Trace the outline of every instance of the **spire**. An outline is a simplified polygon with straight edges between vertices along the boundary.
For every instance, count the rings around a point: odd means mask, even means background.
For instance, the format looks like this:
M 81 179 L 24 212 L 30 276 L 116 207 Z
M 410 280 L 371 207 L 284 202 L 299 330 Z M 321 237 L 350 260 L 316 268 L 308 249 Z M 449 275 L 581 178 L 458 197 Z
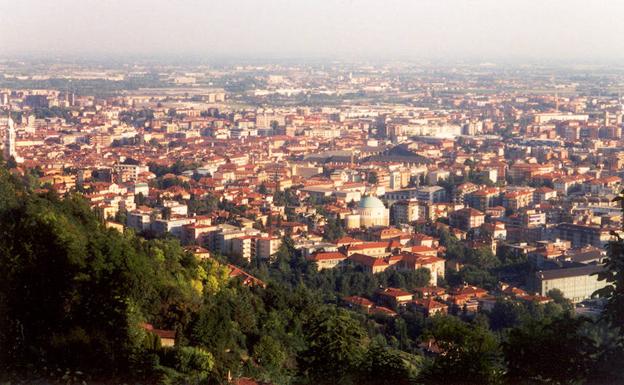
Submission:
M 20 162 L 22 160 L 18 156 L 15 147 L 15 129 L 13 120 L 11 116 L 11 104 L 9 104 L 8 115 L 8 120 L 7 124 L 8 126 L 5 134 L 4 149 L 3 153 L 5 160 L 9 160 L 12 156 L 16 162 Z

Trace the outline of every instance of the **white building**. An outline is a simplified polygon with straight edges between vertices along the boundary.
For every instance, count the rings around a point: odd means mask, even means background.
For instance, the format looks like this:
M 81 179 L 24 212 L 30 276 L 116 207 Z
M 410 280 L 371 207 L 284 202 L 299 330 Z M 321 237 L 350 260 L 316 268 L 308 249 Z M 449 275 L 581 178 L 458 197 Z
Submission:
M 356 213 L 347 216 L 347 227 L 350 228 L 364 227 L 387 226 L 389 225 L 389 211 L 378 197 L 370 196 L 365 196 L 360 201 Z

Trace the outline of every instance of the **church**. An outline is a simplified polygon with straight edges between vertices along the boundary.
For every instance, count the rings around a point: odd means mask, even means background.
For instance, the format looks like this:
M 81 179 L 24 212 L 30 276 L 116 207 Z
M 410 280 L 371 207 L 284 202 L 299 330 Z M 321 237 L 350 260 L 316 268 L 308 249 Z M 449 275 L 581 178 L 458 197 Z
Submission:
M 356 208 L 355 213 L 351 214 L 346 217 L 346 224 L 348 229 L 358 228 L 362 227 L 366 228 L 383 226 L 384 227 L 389 225 L 389 209 L 386 208 L 384 204 L 379 198 L 370 195 L 362 198 L 357 209 Z

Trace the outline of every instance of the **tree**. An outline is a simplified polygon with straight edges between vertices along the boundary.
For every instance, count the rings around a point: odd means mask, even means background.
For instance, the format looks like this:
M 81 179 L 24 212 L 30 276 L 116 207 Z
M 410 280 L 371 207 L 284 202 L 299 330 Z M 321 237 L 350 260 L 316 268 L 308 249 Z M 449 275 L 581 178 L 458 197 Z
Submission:
M 467 249 L 465 253 L 465 262 L 472 264 L 479 268 L 484 269 L 491 269 L 500 266 L 500 261 L 492 252 L 489 248 L 484 247 L 477 249 Z
M 324 227 L 324 230 L 323 234 L 325 240 L 334 241 L 344 236 L 345 234 L 345 230 L 340 220 L 329 216 L 326 220 L 327 221 Z
M 204 197 L 200 198 L 194 195 L 187 202 L 189 212 L 199 215 L 206 215 L 211 213 L 218 208 L 218 199 L 212 195 L 208 195 Z
M 142 192 L 139 192 L 139 193 L 135 195 L 135 202 L 137 206 L 140 206 L 145 204 L 147 199 L 146 198 Z
M 127 220 L 127 210 L 123 209 L 120 209 L 115 215 L 114 220 L 119 223 L 126 224 Z
M 448 275 L 447 280 L 451 285 L 459 285 L 465 282 L 466 283 L 482 287 L 490 288 L 496 286 L 497 278 L 488 271 L 469 264 L 461 268 L 458 273 L 452 273 Z
M 593 364 L 593 356 L 596 352 L 596 348 L 591 339 L 582 333 L 582 328 L 589 323 L 588 319 L 581 317 L 572 317 L 568 312 L 561 317 L 553 320 L 531 321 L 525 325 L 511 330 L 502 345 L 508 365 L 508 371 L 507 378 L 514 382 L 518 381 L 535 380 L 559 384 L 582 382 L 585 379 Z
M 412 374 L 409 369 L 403 354 L 397 350 L 385 347 L 378 343 L 372 343 L 367 352 L 363 362 L 362 377 L 357 383 L 381 385 L 409 384 Z
M 555 304 L 557 304 L 561 306 L 565 309 L 569 311 L 573 311 L 573 306 L 570 300 L 564 297 L 564 295 L 562 291 L 556 288 L 550 290 L 546 293 L 548 297 L 552 298 Z
M 270 335 L 263 335 L 253 348 L 253 358 L 267 373 L 266 378 L 277 378 L 283 369 L 283 366 L 287 358 L 287 354 L 280 342 Z
M 10 364 L 44 362 L 65 367 L 85 367 L 97 372 L 94 362 L 109 373 L 123 372 L 129 369 L 141 340 L 138 328 L 141 298 L 151 298 L 150 279 L 144 255 L 136 252 L 127 239 L 116 232 L 103 229 L 89 208 L 78 198 L 70 197 L 62 201 L 51 201 L 45 198 L 29 196 L 18 206 L 2 214 L 0 221 L 0 233 L 4 234 L 0 243 L 0 265 L 2 269 L 0 289 L 0 306 L 8 313 L 2 320 L 0 339 L 5 350 L 13 359 L 1 362 Z
M 300 364 L 309 377 L 316 383 L 330 384 L 339 383 L 352 380 L 352 376 L 360 365 L 365 352 L 363 346 L 365 333 L 359 324 L 346 314 L 341 312 L 333 314 L 323 312 L 316 315 L 310 322 L 307 328 L 306 334 L 307 348 L 299 357 Z
M 522 304 L 512 301 L 497 301 L 493 307 L 489 314 L 489 322 L 491 329 L 496 331 L 499 330 L 517 326 L 521 324 L 529 316 L 527 311 Z
M 242 350 L 245 336 L 240 326 L 234 319 L 235 309 L 240 303 L 237 298 L 237 288 L 226 288 L 213 295 L 205 296 L 204 303 L 199 312 L 188 326 L 184 333 L 189 339 L 190 344 L 200 346 L 213 353 L 215 360 L 215 375 L 220 378 L 226 378 L 229 371 L 236 373 L 240 368 L 240 354 Z
M 13 156 L 12 156 L 7 160 L 6 164 L 7 168 L 11 169 L 15 169 L 18 165 L 17 162 Z
M 409 349 L 411 345 L 411 341 L 409 337 L 408 332 L 407 325 L 404 319 L 398 317 L 394 323 L 395 335 L 398 341 L 398 347 L 403 350 Z
M 195 347 L 183 346 L 169 350 L 165 350 L 162 355 L 162 364 L 167 366 L 159 366 L 163 374 L 162 382 L 179 382 L 189 384 L 202 384 L 210 375 L 215 363 L 213 355 L 209 352 L 203 349 Z
M 294 246 L 294 242 L 291 237 L 286 236 L 282 238 L 282 241 L 276 252 L 272 257 L 276 260 L 280 260 L 289 261 L 294 253 L 298 253 Z
M 426 334 L 434 340 L 443 352 L 436 357 L 432 365 L 423 372 L 422 378 L 426 383 L 435 384 L 455 383 L 470 384 L 493 384 L 499 382 L 504 372 L 504 367 L 501 350 L 497 339 L 492 333 L 481 325 L 475 324 L 469 325 L 452 316 L 434 317 L 432 329 Z
M 289 188 L 282 191 L 276 190 L 273 196 L 273 200 L 275 205 L 280 206 L 299 206 L 299 200 L 293 188 Z
M 174 328 L 188 321 L 188 314 L 195 311 L 203 293 L 215 293 L 207 288 L 222 285 L 222 274 L 200 266 L 192 255 L 185 252 L 176 240 L 142 240 L 130 232 L 124 234 L 105 228 L 81 197 L 74 195 L 60 197 L 56 194 L 37 195 L 28 191 L 0 167 L 0 338 L 0 369 L 1 373 L 24 372 L 36 377 L 42 375 L 41 368 L 80 370 L 91 376 L 117 377 L 131 379 L 145 379 L 155 375 L 154 370 L 177 370 L 158 366 L 158 344 L 139 326 L 146 320 L 161 328 Z M 207 369 L 210 360 L 199 359 L 188 361 Z M 194 357 L 209 358 L 209 354 L 195 352 Z
M 607 303 L 604 310 L 604 316 L 614 325 L 619 328 L 620 336 L 624 339 L 624 327 L 620 326 L 624 324 L 624 239 L 619 235 L 614 233 L 616 240 L 609 242 L 607 246 L 608 256 L 605 260 L 605 270 L 597 274 L 600 280 L 606 281 L 607 285 L 603 288 L 597 291 L 596 294 L 601 297 L 607 298 Z M 622 205 L 622 210 L 624 213 L 624 193 L 615 199 Z
M 140 163 L 139 161 L 133 158 L 129 157 L 122 162 L 122 164 L 133 165 L 139 165 Z

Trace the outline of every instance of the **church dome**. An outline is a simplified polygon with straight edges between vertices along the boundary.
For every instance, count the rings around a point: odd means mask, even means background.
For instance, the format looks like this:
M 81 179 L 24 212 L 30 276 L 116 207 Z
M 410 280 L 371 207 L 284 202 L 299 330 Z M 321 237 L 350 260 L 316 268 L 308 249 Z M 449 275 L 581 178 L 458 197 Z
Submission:
M 385 207 L 383 203 L 379 198 L 372 196 L 365 196 L 360 200 L 359 204 L 359 208 L 362 209 L 385 209 Z

